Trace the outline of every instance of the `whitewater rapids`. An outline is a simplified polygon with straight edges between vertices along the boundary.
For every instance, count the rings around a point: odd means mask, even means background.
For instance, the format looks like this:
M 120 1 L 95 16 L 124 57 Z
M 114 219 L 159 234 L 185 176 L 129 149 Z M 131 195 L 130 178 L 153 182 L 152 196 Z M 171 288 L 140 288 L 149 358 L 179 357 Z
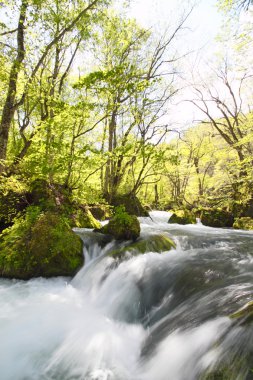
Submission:
M 89 243 L 84 250 L 86 264 L 72 280 L 68 278 L 44 279 L 40 278 L 28 281 L 0 280 L 0 380 L 187 380 L 204 379 L 204 373 L 213 369 L 222 360 L 235 364 L 235 379 L 252 380 L 253 356 L 253 325 L 235 325 L 228 316 L 253 298 L 253 233 L 249 232 L 205 227 L 200 224 L 184 226 L 168 225 L 168 212 L 151 212 L 151 218 L 140 218 L 143 237 L 152 233 L 166 233 L 177 243 L 177 249 L 160 254 L 152 252 L 130 258 L 120 264 L 106 254 L 117 243 L 110 243 L 101 248 L 99 241 L 89 240 L 91 233 L 86 230 L 79 230 L 79 234 Z

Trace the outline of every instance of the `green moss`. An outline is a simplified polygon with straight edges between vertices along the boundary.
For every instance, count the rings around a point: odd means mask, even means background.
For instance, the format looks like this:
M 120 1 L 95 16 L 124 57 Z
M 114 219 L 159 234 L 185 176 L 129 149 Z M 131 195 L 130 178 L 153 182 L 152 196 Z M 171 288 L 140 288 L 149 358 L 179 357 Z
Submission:
M 84 228 L 94 228 L 98 229 L 101 228 L 101 225 L 98 220 L 95 219 L 91 212 L 87 209 L 82 209 L 80 208 L 74 213 L 73 218 L 73 223 L 75 227 Z
M 253 230 L 253 218 L 249 217 L 241 217 L 236 219 L 233 225 L 233 228 L 238 229 Z
M 192 224 L 196 223 L 196 219 L 194 215 L 193 215 L 187 210 L 176 210 L 175 212 L 174 210 L 169 220 L 169 223 L 176 224 L 180 224 L 184 225 L 188 224 Z
M 41 213 L 39 207 L 29 207 L 26 212 L 25 216 L 16 219 L 14 225 L 3 232 L 0 238 L 0 272 L 3 277 L 26 279 L 41 276 L 48 277 L 61 275 L 62 276 L 73 276 L 83 263 L 82 244 L 81 239 L 71 230 L 67 219 L 52 212 Z
M 168 237 L 164 235 L 152 235 L 154 236 L 150 236 L 145 239 L 141 239 L 133 243 L 121 248 L 117 249 L 114 250 L 110 252 L 110 256 L 114 257 L 115 258 L 120 258 L 124 256 L 128 251 L 132 254 L 137 254 L 141 253 L 143 254 L 149 252 L 155 252 L 159 253 L 171 250 L 172 248 L 176 248 L 176 246 L 174 242 Z
M 140 224 L 136 216 L 128 214 L 123 206 L 116 208 L 114 217 L 110 220 L 108 224 L 102 227 L 99 232 L 106 234 L 112 235 L 116 240 L 135 240 L 139 237 L 140 233 Z

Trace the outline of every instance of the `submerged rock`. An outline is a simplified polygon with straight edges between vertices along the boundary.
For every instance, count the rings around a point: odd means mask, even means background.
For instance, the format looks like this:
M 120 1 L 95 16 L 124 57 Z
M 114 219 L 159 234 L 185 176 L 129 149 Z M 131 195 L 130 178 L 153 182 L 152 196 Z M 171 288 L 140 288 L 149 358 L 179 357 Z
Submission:
M 124 207 L 117 207 L 115 211 L 114 217 L 110 220 L 108 224 L 104 226 L 100 229 L 95 231 L 106 234 L 112 235 L 114 239 L 119 240 L 136 240 L 140 235 L 140 224 L 137 217 L 133 215 L 130 215 L 126 212 Z
M 253 301 L 250 301 L 241 308 L 229 316 L 231 319 L 235 319 L 240 321 L 241 324 L 246 324 L 252 322 L 253 322 Z
M 160 253 L 171 250 L 171 249 L 176 248 L 176 246 L 173 240 L 166 236 L 161 234 L 157 235 L 148 236 L 147 238 L 141 238 L 137 241 L 133 243 L 123 247 L 116 249 L 115 249 L 109 253 L 109 255 L 115 258 L 122 258 L 127 252 L 133 254 L 143 254 L 149 252 L 155 252 Z
M 233 225 L 233 228 L 238 229 L 253 230 L 253 218 L 249 217 L 241 217 L 236 219 Z
M 13 226 L 3 231 L 0 237 L 0 275 L 4 277 L 22 279 L 28 279 L 41 276 L 45 277 L 60 276 L 73 276 L 83 264 L 84 260 L 82 250 L 82 239 L 74 233 L 70 227 L 68 219 L 60 215 L 50 212 L 41 213 L 39 207 L 29 207 L 26 212 L 25 216 L 15 219 Z

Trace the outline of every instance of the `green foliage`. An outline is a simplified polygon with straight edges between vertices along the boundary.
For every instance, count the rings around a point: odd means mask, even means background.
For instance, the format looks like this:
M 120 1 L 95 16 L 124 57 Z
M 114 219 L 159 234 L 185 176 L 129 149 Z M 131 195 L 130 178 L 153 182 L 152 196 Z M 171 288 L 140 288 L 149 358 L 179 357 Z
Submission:
M 242 217 L 240 218 L 236 218 L 234 224 L 233 223 L 233 228 L 238 229 L 253 230 L 253 218 L 249 217 Z

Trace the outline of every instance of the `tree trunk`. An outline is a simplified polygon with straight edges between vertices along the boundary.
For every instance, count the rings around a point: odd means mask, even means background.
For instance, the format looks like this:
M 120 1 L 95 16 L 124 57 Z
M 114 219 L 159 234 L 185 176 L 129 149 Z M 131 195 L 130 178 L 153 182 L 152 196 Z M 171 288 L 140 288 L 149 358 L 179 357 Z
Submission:
M 20 9 L 20 13 L 17 31 L 17 55 L 13 62 L 10 73 L 8 86 L 7 95 L 3 108 L 2 118 L 0 125 L 0 174 L 4 172 L 5 167 L 5 163 L 7 152 L 9 133 L 11 125 L 14 115 L 16 107 L 15 100 L 16 102 L 17 85 L 18 75 L 21 69 L 22 63 L 24 59 L 25 55 L 24 38 L 24 34 L 26 15 L 28 4 L 27 0 L 23 0 Z

